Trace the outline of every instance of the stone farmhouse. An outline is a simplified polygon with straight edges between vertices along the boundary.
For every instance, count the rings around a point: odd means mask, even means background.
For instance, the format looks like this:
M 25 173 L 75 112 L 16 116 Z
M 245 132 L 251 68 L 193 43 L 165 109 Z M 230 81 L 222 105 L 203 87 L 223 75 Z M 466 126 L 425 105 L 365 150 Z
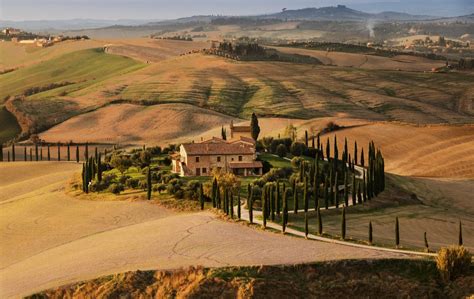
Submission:
M 230 129 L 231 140 L 225 140 L 214 137 L 208 140 L 197 143 L 186 143 L 181 145 L 179 152 L 172 154 L 172 171 L 183 176 L 210 176 L 214 169 L 221 171 L 230 172 L 240 176 L 245 176 L 262 175 L 263 170 L 263 166 L 262 162 L 256 160 L 256 143 L 250 136 L 250 126 L 235 126 L 231 122 Z

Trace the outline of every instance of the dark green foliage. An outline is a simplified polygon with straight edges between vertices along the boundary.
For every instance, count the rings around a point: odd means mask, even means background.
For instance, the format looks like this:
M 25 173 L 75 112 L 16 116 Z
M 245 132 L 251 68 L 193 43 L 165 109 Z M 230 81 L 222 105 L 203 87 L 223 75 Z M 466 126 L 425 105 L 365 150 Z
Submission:
M 460 220 L 459 224 L 459 228 L 458 243 L 459 246 L 463 246 L 463 241 L 462 228 L 462 224 Z
M 3 145 L 0 141 L 0 162 L 3 162 Z
M 339 198 L 338 185 L 337 180 L 338 182 L 338 174 L 336 171 L 335 177 L 334 192 L 333 190 L 334 202 L 337 210 L 339 207 Z
M 308 182 L 308 179 L 306 175 L 304 178 L 303 196 L 304 202 L 304 210 L 306 214 L 308 212 L 309 202 Z
M 148 167 L 147 172 L 147 199 L 150 200 L 151 200 L 152 188 L 152 176 L 150 167 Z
M 308 136 L 308 132 L 309 131 L 305 130 L 305 146 L 308 147 L 309 146 L 308 139 L 309 141 Z
M 373 230 L 372 223 L 373 222 L 369 221 L 369 231 L 368 235 L 369 233 L 368 239 L 369 237 L 369 244 L 372 245 L 373 241 Z
M 345 240 L 346 234 L 346 216 L 345 207 L 342 208 L 341 230 L 341 236 L 342 240 Z
M 38 145 L 39 144 L 35 143 L 35 160 L 37 161 L 39 160 L 39 156 Z
M 103 166 L 101 160 L 101 154 L 98 155 L 97 166 L 96 165 L 97 169 L 97 179 L 100 183 L 102 180 Z
M 252 113 L 251 120 L 251 125 L 250 123 L 251 129 L 251 134 L 252 138 L 256 141 L 258 140 L 258 137 L 260 133 L 260 129 L 258 121 L 258 119 L 255 113 Z
M 61 159 L 61 153 L 60 155 L 61 146 L 59 142 L 57 144 L 57 157 L 58 163 Z
M 67 143 L 67 161 L 70 161 L 70 143 Z
M 327 139 L 326 146 L 326 157 L 329 162 L 330 160 L 330 143 L 329 139 Z
M 26 146 L 25 148 L 24 146 L 24 161 L 28 161 L 27 150 Z
M 240 221 L 241 217 L 241 203 L 240 192 L 239 190 L 237 197 L 237 205 L 238 203 L 237 210 L 237 216 Z
M 297 214 L 298 212 L 298 191 L 296 179 L 293 184 L 293 193 L 294 209 L 294 213 Z
M 293 142 L 291 145 L 290 149 L 290 153 L 294 156 L 299 157 L 303 155 L 306 152 L 307 148 L 304 143 L 298 142 Z
M 354 147 L 354 164 L 357 165 L 358 165 L 358 152 L 357 147 L 357 143 L 355 140 Z
M 262 208 L 263 224 L 264 229 L 266 228 L 267 220 L 267 192 L 264 191 L 266 191 L 265 189 L 262 193 L 261 200 L 262 204 Z
M 89 156 L 88 145 L 87 141 L 85 145 L 85 149 L 84 156 L 85 160 L 88 160 Z
M 319 204 L 317 207 L 317 212 L 318 228 L 318 234 L 321 235 L 322 235 L 323 231 L 323 226 L 321 213 Z
M 12 150 L 11 148 L 12 152 L 12 161 L 15 162 L 16 158 L 15 148 L 15 144 L 13 143 L 12 143 Z
M 348 189 L 348 174 L 349 173 L 345 172 L 344 181 L 344 203 L 347 208 L 349 206 Z
M 279 157 L 283 157 L 282 158 L 287 156 L 287 147 L 283 144 L 279 144 L 276 149 L 276 153 Z
M 429 252 L 429 246 L 427 238 L 427 234 L 428 233 L 424 232 L 424 239 L 425 251 L 428 252 Z
M 48 143 L 47 148 L 47 160 L 50 161 L 51 159 L 50 149 L 50 145 Z
M 355 174 L 351 177 L 353 178 L 352 181 L 352 185 L 351 189 L 352 193 L 352 202 L 354 206 L 357 204 L 356 195 L 356 183 Z
M 234 206 L 233 195 L 231 191 L 229 195 L 230 201 L 229 207 L 230 211 L 230 216 L 232 220 L 234 217 Z
M 395 228 L 395 244 L 397 248 L 399 247 L 400 243 L 400 238 L 399 225 L 399 221 L 398 217 L 396 217 Z
M 33 153 L 32 148 L 29 149 L 30 161 L 33 161 Z
M 223 140 L 227 140 L 226 130 L 222 125 L 221 132 L 221 137 Z
M 280 197 L 280 183 L 278 180 L 276 183 L 275 193 L 276 209 L 276 213 L 279 217 L 281 208 Z
M 288 221 L 288 197 L 292 196 L 291 195 L 291 189 L 287 189 L 284 191 L 283 198 L 283 216 L 282 227 L 282 231 L 285 232 Z
M 249 221 L 252 225 L 253 223 L 253 188 L 250 184 L 250 191 L 247 204 L 248 205 L 249 217 Z
M 361 192 L 361 184 L 359 181 L 357 191 L 357 196 L 358 204 L 362 204 L 363 202 L 363 200 Z
M 217 206 L 217 199 L 218 187 L 218 183 L 216 178 L 213 179 L 213 180 L 211 192 L 212 204 L 213 208 L 216 208 Z M 250 189 L 250 185 L 249 184 L 249 189 Z M 248 194 L 250 194 L 250 191 L 249 192 Z
M 76 163 L 79 163 L 79 145 L 76 145 Z
M 327 176 L 325 177 L 324 188 L 324 193 L 325 207 L 326 211 L 329 207 L 329 194 L 328 190 L 329 186 L 329 181 Z

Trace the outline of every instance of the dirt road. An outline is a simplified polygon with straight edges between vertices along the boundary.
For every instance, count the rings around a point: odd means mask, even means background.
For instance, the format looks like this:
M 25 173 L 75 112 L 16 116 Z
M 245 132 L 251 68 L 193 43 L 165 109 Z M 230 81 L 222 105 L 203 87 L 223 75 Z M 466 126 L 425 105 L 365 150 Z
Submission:
M 7 298 L 23 296 L 44 289 L 118 272 L 141 269 L 170 269 L 198 265 L 208 266 L 276 264 L 289 264 L 323 260 L 358 258 L 382 258 L 405 257 L 404 255 L 365 249 L 356 249 L 346 246 L 306 240 L 258 230 L 241 225 L 222 221 L 210 212 L 194 213 L 174 213 L 148 202 L 111 201 L 105 202 L 81 200 L 70 197 L 64 193 L 65 182 L 81 167 L 75 164 L 59 163 L 16 162 L 0 164 L 0 177 L 9 179 L 0 181 L 1 200 L 0 205 L 0 237 L 1 241 L 0 276 L 0 298 Z M 29 170 L 19 172 L 27 166 Z M 36 178 L 31 174 L 38 174 Z

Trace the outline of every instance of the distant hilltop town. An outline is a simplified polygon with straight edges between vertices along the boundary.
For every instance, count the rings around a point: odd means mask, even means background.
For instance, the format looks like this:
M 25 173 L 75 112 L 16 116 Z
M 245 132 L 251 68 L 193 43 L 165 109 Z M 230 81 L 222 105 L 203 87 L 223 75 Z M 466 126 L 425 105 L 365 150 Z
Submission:
M 26 32 L 16 28 L 7 27 L 7 28 L 2 29 L 0 36 L 0 41 L 9 41 L 22 44 L 28 44 L 35 45 L 39 47 L 48 47 L 60 42 L 67 40 L 85 40 L 90 38 L 86 35 L 80 36 L 67 36 L 59 35 L 55 36 L 51 35 L 41 35 L 29 32 Z

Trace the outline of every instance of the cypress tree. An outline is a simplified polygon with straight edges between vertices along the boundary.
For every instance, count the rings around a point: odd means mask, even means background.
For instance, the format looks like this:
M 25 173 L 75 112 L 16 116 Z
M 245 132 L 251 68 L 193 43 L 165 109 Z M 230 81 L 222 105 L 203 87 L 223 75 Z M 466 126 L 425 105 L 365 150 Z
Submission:
M 258 137 L 260 133 L 260 129 L 258 121 L 258 119 L 255 113 L 252 113 L 251 120 L 251 125 L 250 123 L 251 130 L 251 134 L 252 138 L 256 141 L 258 140 Z
M 318 181 L 319 173 L 319 164 L 318 159 L 319 161 L 319 153 L 317 152 L 315 160 L 315 170 L 313 188 L 314 186 L 314 198 L 315 204 L 314 202 L 315 210 L 318 205 L 319 201 L 319 179 Z
M 308 214 L 307 210 L 304 214 L 305 228 L 305 238 L 307 238 L 309 233 L 308 220 Z
M 279 217 L 280 215 L 281 206 L 280 201 L 280 183 L 279 179 L 276 183 L 275 197 L 276 203 L 276 212 Z
M 358 162 L 357 158 L 358 156 L 357 145 L 357 141 L 355 141 L 354 144 L 354 165 L 355 165 L 359 164 L 356 162 Z
M 40 160 L 43 161 L 43 146 L 41 146 L 40 151 Z
M 321 142 L 320 141 L 320 136 L 318 133 L 317 138 L 317 150 L 320 151 Z
M 48 143 L 47 148 L 47 160 L 50 161 L 51 159 L 50 149 L 50 145 Z
M 88 160 L 89 156 L 88 146 L 88 142 L 86 142 L 85 146 L 85 150 L 84 154 L 85 160 Z
M 102 172 L 103 172 L 101 160 L 101 154 L 99 154 L 97 162 L 97 179 L 100 183 L 102 180 Z
M 25 145 L 24 148 L 24 161 L 28 161 L 27 149 Z
M 250 195 L 248 197 L 248 205 L 249 217 L 249 221 L 252 225 L 253 223 L 253 186 L 250 191 Z
M 400 242 L 400 238 L 399 225 L 399 221 L 398 217 L 396 217 L 395 230 L 395 240 L 396 248 L 399 248 Z
M 326 157 L 329 162 L 330 160 L 330 145 L 329 138 L 327 139 L 326 148 Z
M 3 160 L 3 145 L 1 141 L 0 144 L 0 162 L 3 162 L 4 158 Z
M 297 214 L 298 212 L 298 193 L 296 179 L 293 184 L 293 192 L 294 208 L 294 214 Z
M 425 248 L 425 252 L 429 252 L 430 250 L 429 251 L 429 246 L 427 238 L 427 234 L 428 233 L 424 232 L 424 240 Z
M 328 186 L 329 188 L 328 183 L 328 178 L 327 176 L 325 177 L 324 190 L 325 207 L 326 210 L 328 210 L 329 206 L 329 197 Z
M 12 145 L 12 161 L 15 162 L 16 158 L 15 148 L 15 144 L 13 142 Z
M 314 150 L 315 146 L 315 137 L 313 133 L 312 138 L 312 147 Z
M 306 214 L 308 211 L 309 201 L 308 194 L 308 190 L 307 177 L 305 177 L 304 180 L 304 195 L 303 193 L 304 199 L 304 210 Z
M 372 245 L 373 241 L 373 230 L 372 223 L 373 222 L 369 221 L 369 245 Z
M 358 203 L 361 204 L 362 204 L 363 201 L 361 191 L 361 185 L 359 181 L 358 186 L 357 195 Z
M 367 200 L 367 185 L 365 172 L 364 170 L 363 181 L 363 186 L 362 184 L 363 188 L 363 201 L 366 202 Z
M 212 185 L 211 193 L 212 203 L 213 208 L 216 208 L 217 204 L 216 202 L 217 194 L 216 196 L 217 188 L 217 179 L 214 177 Z M 250 195 L 250 183 L 248 186 L 249 193 Z
M 8 151 L 7 154 L 8 160 L 6 161 L 10 162 L 11 161 L 10 158 L 10 151 Z
M 241 205 L 240 190 L 238 191 L 237 200 L 238 205 L 237 208 L 237 214 L 239 221 L 241 218 Z
M 460 220 L 459 223 L 459 229 L 458 244 L 459 246 L 463 246 L 463 242 L 462 229 L 462 224 Z
M 95 147 L 95 159 L 99 158 L 98 157 L 98 149 L 99 148 Z M 143 147 L 143 150 L 145 150 L 145 144 Z
M 29 148 L 29 151 L 30 161 L 33 161 L 33 153 L 32 148 Z
M 362 148 L 361 151 L 361 159 L 360 157 L 361 166 L 364 167 L 365 165 L 364 150 L 364 148 Z
M 288 222 L 288 198 L 290 195 L 290 189 L 286 189 L 283 194 L 283 215 L 282 228 L 282 232 L 285 233 L 287 224 Z
M 39 155 L 38 157 L 39 152 L 38 151 L 38 145 L 39 144 L 35 143 L 35 160 L 38 161 L 39 159 Z
M 349 206 L 348 189 L 348 174 L 349 173 L 345 172 L 344 181 L 344 203 L 347 208 Z
M 70 161 L 70 144 L 68 141 L 67 146 L 67 161 Z
M 60 144 L 58 141 L 57 146 L 57 157 L 58 163 L 61 159 L 60 150 Z
M 268 192 L 268 196 L 270 209 L 271 221 L 274 221 L 275 219 L 275 208 L 276 204 L 274 194 L 274 186 L 273 184 L 269 186 Z
M 341 229 L 341 236 L 342 240 L 345 240 L 346 234 L 346 220 L 345 207 L 342 208 L 342 212 Z
M 344 164 L 347 164 L 348 162 L 348 149 L 347 138 L 345 138 L 344 149 Z
M 333 199 L 333 174 L 332 169 L 330 169 L 329 178 L 329 182 L 328 186 L 329 190 L 328 189 L 329 195 L 329 200 L 332 201 L 333 201 L 334 197 Z
M 322 235 L 323 231 L 323 226 L 321 214 L 320 207 L 318 204 L 317 208 L 317 212 L 318 226 L 318 234 L 321 235 Z
M 305 130 L 305 146 L 308 147 L 309 143 L 308 132 L 309 131 Z
M 224 203 L 223 207 L 224 211 L 226 214 L 227 215 L 229 215 L 229 203 L 228 194 L 228 190 L 226 187 L 224 190 Z
M 221 201 L 221 194 L 219 186 L 217 189 L 216 196 L 216 200 L 217 208 L 220 209 L 221 209 L 222 206 Z
M 76 145 L 76 163 L 79 163 L 79 145 Z
M 267 212 L 267 208 L 266 191 L 262 192 L 262 198 L 261 196 L 262 206 L 263 223 L 263 227 L 264 229 L 266 228 L 267 220 L 267 215 L 266 210 Z
M 150 167 L 148 167 L 147 174 L 147 199 L 150 200 L 151 200 L 152 186 L 151 171 Z
M 351 177 L 353 178 L 352 181 L 352 189 L 351 187 L 352 195 L 352 200 L 354 207 L 357 203 L 356 196 L 356 185 L 355 174 Z
M 334 193 L 334 200 L 336 208 L 337 210 L 339 207 L 339 197 L 337 178 L 338 180 L 338 173 L 336 172 L 335 176 Z

